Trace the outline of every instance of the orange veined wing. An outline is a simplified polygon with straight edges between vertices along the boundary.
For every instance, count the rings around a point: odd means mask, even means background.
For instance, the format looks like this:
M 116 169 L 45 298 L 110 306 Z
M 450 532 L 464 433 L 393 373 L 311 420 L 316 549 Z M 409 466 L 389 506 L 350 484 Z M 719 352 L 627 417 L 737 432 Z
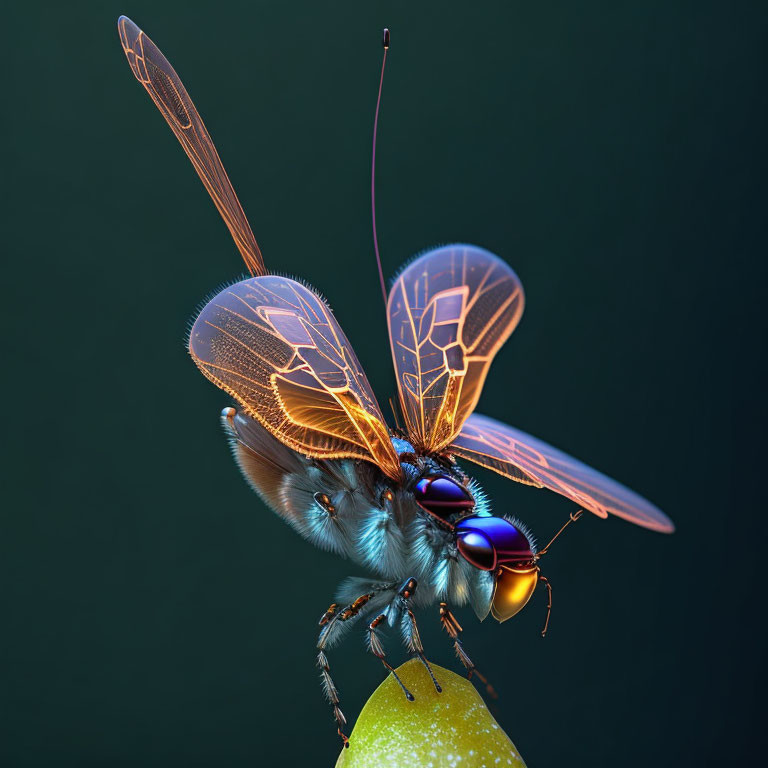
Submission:
M 190 334 L 189 349 L 194 361 L 208 378 L 238 401 L 247 415 L 257 420 L 288 447 L 313 458 L 359 458 L 374 462 L 392 479 L 400 479 L 401 468 L 386 425 L 369 384 L 349 343 L 328 306 L 309 288 L 288 278 L 277 276 L 262 276 L 244 280 L 223 290 L 205 306 L 195 321 Z
M 492 253 L 472 245 L 454 244 L 429 251 L 409 264 L 395 280 L 388 299 L 388 325 L 401 406 L 410 440 L 419 451 L 434 452 L 447 447 L 459 432 L 463 423 L 475 408 L 492 359 L 518 323 L 523 311 L 524 297 L 522 286 L 513 270 Z
M 670 533 L 674 531 L 674 523 L 654 505 L 624 486 L 542 441 L 510 426 L 478 414 L 469 417 L 449 451 L 457 456 L 474 462 L 510 478 L 549 489 L 570 499 L 582 507 L 604 518 L 611 514 L 652 530 Z
M 209 134 L 193 103 L 176 72 L 161 52 L 139 27 L 122 15 L 117 22 L 121 44 L 133 73 L 146 90 L 178 139 L 224 220 L 251 275 L 264 275 L 266 271 L 261 252 Z

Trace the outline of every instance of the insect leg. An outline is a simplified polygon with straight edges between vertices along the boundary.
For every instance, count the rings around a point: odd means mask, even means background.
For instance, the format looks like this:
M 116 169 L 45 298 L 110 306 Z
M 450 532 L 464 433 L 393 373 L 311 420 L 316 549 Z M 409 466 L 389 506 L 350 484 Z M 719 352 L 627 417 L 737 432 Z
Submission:
M 542 638 L 546 636 L 552 607 L 552 590 L 551 585 L 547 578 L 539 574 L 538 581 L 546 586 L 548 593 L 548 600 L 546 618 L 541 634 Z
M 467 677 L 470 681 L 474 675 L 485 685 L 488 694 L 492 699 L 497 699 L 498 695 L 493 687 L 482 673 L 479 672 L 465 650 L 459 636 L 463 629 L 445 602 L 440 602 L 440 620 L 443 627 L 453 641 L 456 655 L 467 670 Z
M 329 665 L 325 650 L 339 632 L 340 624 L 355 618 L 373 596 L 376 594 L 372 592 L 361 596 L 342 610 L 339 610 L 339 604 L 332 603 L 318 621 L 321 628 L 317 644 L 318 655 L 316 663 L 320 670 L 322 683 L 326 696 L 333 710 L 333 714 L 337 724 L 337 731 L 342 740 L 344 747 L 348 747 L 349 740 L 343 729 L 346 725 L 346 719 L 340 708 L 338 691 L 331 677 Z
M 394 677 L 402 689 L 406 697 L 410 701 L 414 701 L 414 697 L 404 684 L 393 667 L 386 661 L 386 656 L 379 634 L 377 634 L 377 628 L 386 618 L 386 614 L 382 613 L 369 624 L 368 630 L 369 650 L 381 661 L 384 666 Z
M 337 724 L 337 731 L 345 747 L 348 747 L 348 738 L 343 730 L 346 724 L 346 719 L 339 706 L 339 700 L 338 691 L 331 677 L 329 665 L 325 652 L 325 647 L 329 639 L 338 616 L 338 605 L 334 602 L 323 615 L 319 622 L 321 630 L 317 645 L 318 653 L 316 663 L 320 670 L 322 683 L 326 697 L 333 710 L 333 714 Z
M 435 677 L 433 672 L 425 656 L 424 651 L 415 617 L 410 605 L 410 601 L 417 587 L 417 580 L 412 577 L 406 580 L 399 591 L 399 595 L 404 604 L 403 627 L 404 636 L 409 650 L 417 656 L 425 667 L 428 672 L 437 692 L 441 693 L 442 689 Z

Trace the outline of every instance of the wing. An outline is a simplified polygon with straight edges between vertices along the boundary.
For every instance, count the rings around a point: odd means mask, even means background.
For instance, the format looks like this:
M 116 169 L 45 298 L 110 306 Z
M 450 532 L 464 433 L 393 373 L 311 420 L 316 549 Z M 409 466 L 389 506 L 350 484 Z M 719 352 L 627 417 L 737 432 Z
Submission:
M 389 333 L 401 405 L 410 440 L 419 451 L 436 452 L 448 446 L 459 432 L 463 423 L 475 407 L 493 357 L 518 323 L 523 311 L 524 299 L 522 285 L 514 272 L 500 259 L 486 250 L 470 245 L 455 244 L 429 251 L 408 265 L 395 281 L 388 300 Z
M 370 386 L 348 341 L 327 305 L 312 290 L 290 279 L 277 276 L 263 276 L 244 280 L 223 290 L 204 307 L 191 329 L 189 348 L 194 361 L 207 377 L 239 402 L 247 415 L 257 420 L 288 447 L 313 458 L 359 458 L 374 462 L 391 478 L 400 479 L 401 468 L 387 428 Z
M 476 413 L 468 418 L 456 440 L 449 450 L 454 454 L 497 472 L 507 477 L 547 488 L 570 499 L 582 507 L 605 519 L 610 513 L 641 526 L 657 531 L 670 533 L 674 531 L 674 523 L 655 506 L 624 486 L 538 439 L 507 425 Z M 524 478 L 518 477 L 522 470 Z
M 262 275 L 266 272 L 261 252 L 235 192 L 230 182 L 208 132 L 185 88 L 172 66 L 144 32 L 125 16 L 118 19 L 118 29 L 121 43 L 134 75 L 147 91 L 180 142 L 225 222 L 251 274 Z

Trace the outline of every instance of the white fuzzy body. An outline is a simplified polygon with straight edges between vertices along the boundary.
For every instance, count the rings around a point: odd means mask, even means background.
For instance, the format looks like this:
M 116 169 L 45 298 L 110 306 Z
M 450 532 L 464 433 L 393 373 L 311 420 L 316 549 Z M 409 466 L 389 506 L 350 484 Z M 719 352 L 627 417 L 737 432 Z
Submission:
M 420 459 L 417 465 L 403 463 L 404 481 L 396 486 L 370 463 L 346 459 L 316 461 L 302 456 L 281 444 L 252 419 L 239 415 L 224 422 L 233 441 L 234 453 L 246 478 L 263 499 L 301 535 L 320 548 L 340 555 L 361 566 L 379 580 L 352 579 L 342 584 L 339 599 L 351 602 L 373 584 L 386 593 L 413 576 L 419 584 L 412 602 L 417 606 L 443 601 L 455 606 L 470 604 L 482 620 L 489 612 L 493 589 L 493 575 L 473 566 L 458 554 L 453 533 L 441 525 L 416 503 L 412 489 L 420 477 L 435 471 L 450 472 L 427 457 Z M 486 501 L 482 493 L 473 488 L 478 511 L 484 511 Z M 332 513 L 316 500 L 316 494 L 325 494 L 332 503 Z

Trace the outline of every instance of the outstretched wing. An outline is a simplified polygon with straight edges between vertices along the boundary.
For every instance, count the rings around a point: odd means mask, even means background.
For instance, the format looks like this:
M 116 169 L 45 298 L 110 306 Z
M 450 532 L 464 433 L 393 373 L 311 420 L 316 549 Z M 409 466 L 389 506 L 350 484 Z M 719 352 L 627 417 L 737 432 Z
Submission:
M 194 361 L 208 378 L 238 401 L 247 414 L 261 423 L 285 445 L 308 456 L 318 458 L 360 458 L 376 463 L 391 478 L 398 479 L 402 471 L 387 428 L 370 386 L 350 345 L 328 306 L 310 289 L 293 280 L 278 276 L 263 276 L 244 280 L 223 290 L 204 307 L 191 329 L 189 349 Z
M 513 270 L 492 253 L 472 245 L 455 244 L 428 251 L 408 265 L 396 279 L 389 296 L 388 317 L 390 339 L 401 405 L 410 440 L 418 450 L 433 452 L 447 447 L 459 432 L 463 423 L 475 407 L 493 357 L 518 323 L 523 311 L 524 299 L 522 285 Z
M 251 274 L 264 275 L 266 271 L 260 250 L 235 192 L 226 173 L 209 134 L 193 103 L 176 72 L 161 52 L 139 27 L 122 15 L 118 21 L 120 41 L 133 73 L 146 90 L 180 142 L 225 222 Z
M 513 479 L 547 488 L 570 499 L 582 507 L 604 518 L 611 514 L 652 530 L 669 533 L 674 531 L 674 523 L 655 506 L 624 486 L 538 439 L 512 427 L 487 417 L 475 414 L 467 419 L 459 435 L 450 448 L 450 452 Z

